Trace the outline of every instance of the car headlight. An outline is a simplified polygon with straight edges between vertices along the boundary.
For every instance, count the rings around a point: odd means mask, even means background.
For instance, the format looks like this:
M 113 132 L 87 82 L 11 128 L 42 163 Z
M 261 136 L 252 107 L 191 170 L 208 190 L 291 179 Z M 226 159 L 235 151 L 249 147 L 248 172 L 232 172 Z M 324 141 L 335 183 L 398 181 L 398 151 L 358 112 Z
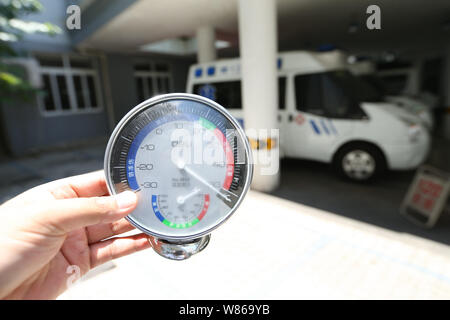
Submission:
M 411 142 L 417 142 L 421 133 L 422 130 L 420 125 L 413 121 L 407 118 L 399 117 L 399 121 L 400 119 L 407 127 L 408 137 Z
M 413 142 L 417 142 L 421 133 L 421 129 L 420 125 L 415 124 L 415 125 L 410 126 L 408 129 L 408 136 L 410 141 Z

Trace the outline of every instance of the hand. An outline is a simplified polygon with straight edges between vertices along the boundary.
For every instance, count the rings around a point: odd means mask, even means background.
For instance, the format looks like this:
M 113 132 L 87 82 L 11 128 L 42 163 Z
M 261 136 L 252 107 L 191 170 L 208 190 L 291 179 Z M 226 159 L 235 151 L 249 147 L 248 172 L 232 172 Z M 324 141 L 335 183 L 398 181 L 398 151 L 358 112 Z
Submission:
M 93 173 L 59 180 L 33 188 L 0 206 L 0 298 L 15 299 L 50 299 L 55 298 L 67 289 L 68 278 L 73 274 L 66 272 L 70 266 L 78 266 L 82 276 L 93 268 L 110 260 L 144 249 L 151 247 L 148 236 L 141 234 L 128 237 L 105 239 L 134 229 L 123 217 L 135 209 L 138 200 L 135 193 L 127 191 L 116 196 L 109 196 L 103 172 Z

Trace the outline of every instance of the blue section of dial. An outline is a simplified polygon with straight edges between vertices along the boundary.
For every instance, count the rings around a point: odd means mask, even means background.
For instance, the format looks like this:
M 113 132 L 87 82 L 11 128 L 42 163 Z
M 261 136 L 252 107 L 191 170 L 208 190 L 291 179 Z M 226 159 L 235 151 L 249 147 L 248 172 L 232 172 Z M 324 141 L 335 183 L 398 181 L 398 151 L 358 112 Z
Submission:
M 152 207 L 155 214 L 160 221 L 163 222 L 165 219 L 161 214 L 158 207 L 157 200 L 157 195 L 152 195 Z
M 128 156 L 127 161 L 127 165 L 126 169 L 128 182 L 129 182 L 129 186 L 134 190 L 140 189 L 139 188 L 135 176 L 135 159 Z

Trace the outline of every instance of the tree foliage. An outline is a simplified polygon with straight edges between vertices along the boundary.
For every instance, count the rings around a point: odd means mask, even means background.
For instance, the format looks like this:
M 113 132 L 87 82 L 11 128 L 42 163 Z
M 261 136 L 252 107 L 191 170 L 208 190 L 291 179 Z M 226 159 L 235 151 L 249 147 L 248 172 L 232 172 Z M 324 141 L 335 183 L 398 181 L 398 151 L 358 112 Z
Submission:
M 37 0 L 0 0 L 0 99 L 5 99 L 13 97 L 19 97 L 30 92 L 32 89 L 30 85 L 26 80 L 23 73 L 17 66 L 6 64 L 4 60 L 18 55 L 13 48 L 13 44 L 21 40 L 24 35 L 37 33 L 51 35 L 55 35 L 61 32 L 58 27 L 50 23 L 42 23 L 33 21 L 23 20 L 27 15 L 41 12 L 43 8 L 42 4 Z

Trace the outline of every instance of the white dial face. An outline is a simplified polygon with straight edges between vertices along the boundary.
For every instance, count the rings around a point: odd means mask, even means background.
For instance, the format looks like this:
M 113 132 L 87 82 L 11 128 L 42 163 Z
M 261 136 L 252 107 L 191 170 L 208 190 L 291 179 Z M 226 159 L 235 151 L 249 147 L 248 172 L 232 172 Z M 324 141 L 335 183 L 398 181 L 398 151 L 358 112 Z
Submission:
M 224 114 L 210 106 L 195 101 L 178 99 L 168 102 L 160 103 L 143 109 L 123 125 L 116 138 L 109 161 L 109 171 L 116 193 L 128 189 L 135 190 L 139 198 L 138 207 L 128 216 L 132 223 L 146 232 L 167 239 L 188 238 L 205 233 L 224 221 L 234 210 L 246 190 L 245 186 L 250 173 L 248 161 L 239 159 L 248 157 L 237 157 L 239 145 L 245 146 L 241 132 Z
M 148 198 L 152 198 L 152 208 L 157 218 L 166 225 L 173 228 L 193 228 L 199 221 L 219 215 L 215 213 L 228 209 L 221 199 L 211 199 L 210 195 L 220 193 L 227 174 L 226 157 L 225 151 L 219 138 L 213 135 L 213 131 L 206 128 L 193 121 L 169 121 L 150 131 L 140 144 L 135 157 L 135 176 L 138 186 Z M 216 156 L 217 161 L 210 162 L 201 148 Z M 196 137 L 199 137 L 198 148 L 194 146 Z M 155 156 L 156 154 L 167 155 L 160 158 Z M 199 161 L 193 161 L 196 155 Z

